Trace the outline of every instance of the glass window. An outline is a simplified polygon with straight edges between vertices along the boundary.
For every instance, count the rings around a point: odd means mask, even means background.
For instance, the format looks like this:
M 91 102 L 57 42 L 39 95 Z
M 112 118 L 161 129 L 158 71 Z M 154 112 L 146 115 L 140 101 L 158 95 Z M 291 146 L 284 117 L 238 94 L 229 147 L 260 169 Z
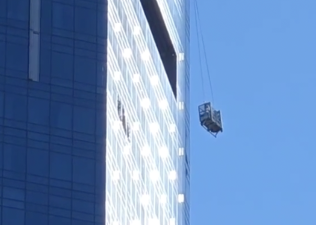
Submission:
M 3 157 L 1 153 L 0 155 L 0 170 L 2 170 L 3 166 Z M 3 141 L 0 139 L 0 152 L 3 152 L 3 146 L 1 142 Z M 1 194 L 1 189 L 0 192 Z M 1 184 L 0 186 L 1 188 Z
M 32 212 L 28 211 L 26 212 L 25 225 L 32 225 L 39 224 L 43 225 L 47 224 L 48 220 L 48 216 L 47 214 Z
M 5 54 L 0 54 L 0 67 L 4 67 L 5 63 Z M 5 43 L 4 41 L 0 41 L 0 52 L 3 53 L 5 52 Z M 1 8 L 1 4 L 0 6 Z
M 47 49 L 41 48 L 40 53 L 40 72 L 41 76 L 49 77 L 50 76 L 51 68 L 51 50 Z
M 49 173 L 49 156 L 47 151 L 45 151 L 29 148 L 27 152 L 27 171 L 28 173 L 40 176 L 44 176 L 47 177 Z
M 42 1 L 40 2 L 41 8 L 41 21 L 40 25 L 41 33 L 45 34 L 46 33 L 51 33 L 52 21 L 52 1 Z
M 27 72 L 28 68 L 28 46 L 24 45 L 20 45 L 11 43 L 7 43 L 6 46 L 6 66 L 11 69 Z
M 21 0 L 8 0 L 7 3 L 7 14 L 8 18 L 13 19 L 24 21 L 28 21 L 29 15 L 29 1 Z
M 51 195 L 49 197 L 50 206 L 60 208 L 67 209 L 71 209 L 71 199 L 66 197 L 62 197 Z
M 74 182 L 83 183 L 87 184 L 94 185 L 95 174 L 94 165 L 95 164 L 94 160 L 89 159 L 80 157 L 73 157 L 73 180 Z
M 83 33 L 92 35 L 96 35 L 96 13 L 97 15 L 96 11 L 89 9 L 80 7 L 76 7 L 75 10 L 75 31 L 79 33 Z
M 37 192 L 33 191 L 27 191 L 26 200 L 28 202 L 36 204 L 44 205 L 48 205 L 48 194 L 36 191 Z
M 90 222 L 89 222 L 81 220 L 77 220 L 73 219 L 72 223 L 73 221 L 73 224 L 80 225 L 93 225 L 96 223 Z
M 7 93 L 5 96 L 5 117 L 11 119 L 15 120 L 26 121 L 27 112 L 26 107 L 27 109 L 27 100 L 26 96 L 21 95 L 11 94 Z
M 53 27 L 64 29 L 72 31 L 73 30 L 73 26 L 74 14 L 73 6 L 63 4 L 59 3 L 53 2 Z
M 47 100 L 29 97 L 28 108 L 28 121 L 31 123 L 39 124 L 44 125 L 48 125 L 49 123 L 49 101 Z
M 104 216 L 106 209 L 105 210 L 105 205 L 106 204 L 102 203 L 103 202 L 105 201 L 105 197 L 104 196 L 100 196 L 97 201 L 101 201 L 102 202 L 101 203 L 99 202 L 95 203 L 95 214 L 100 215 L 104 215 L 102 216 L 103 218 L 106 216 Z
M 74 130 L 80 132 L 85 133 L 94 134 L 95 128 L 95 113 L 93 109 L 86 108 L 75 106 L 74 109 L 74 125 L 73 123 Z
M 6 17 L 6 5 L 7 1 L 5 0 L 4 1 L 0 1 L 0 19 L 1 17 L 4 18 Z
M 71 224 L 71 220 L 70 219 L 56 216 L 50 216 L 49 221 L 49 225 L 67 225 Z
M 3 187 L 3 197 L 8 199 L 12 199 L 20 201 L 24 201 L 25 197 L 25 191 L 23 189 L 19 189 L 10 187 Z
M 106 65 L 103 64 L 105 63 L 98 62 L 97 65 L 97 86 L 106 88 Z M 106 62 L 107 61 L 106 58 L 105 54 L 98 53 L 98 61 Z
M 4 93 L 2 92 L 0 92 L 0 117 L 3 117 L 4 105 Z
M 94 212 L 94 204 L 90 202 L 78 200 L 75 199 L 71 202 L 73 203 L 72 206 L 74 211 L 82 212 L 90 214 L 93 214 Z
M 100 188 L 101 190 L 105 188 L 105 178 L 106 168 L 105 161 L 101 161 L 103 162 L 96 162 L 95 179 L 97 181 L 97 185 L 98 189 Z M 103 152 L 104 153 L 99 155 L 103 158 L 105 155 L 105 148 L 102 149 Z
M 56 179 L 71 180 L 71 156 L 69 155 L 57 153 L 52 152 L 51 154 L 50 152 L 50 175 L 51 177 Z
M 73 77 L 73 56 L 68 54 L 57 52 L 52 52 L 52 76 L 55 77 L 66 79 L 72 79 Z
M 63 129 L 66 129 L 71 130 L 72 128 L 72 106 L 68 104 L 57 102 L 51 102 L 51 106 L 50 121 L 51 126 Z
M 98 19 L 97 23 L 98 29 L 98 36 L 106 38 L 107 36 L 107 12 L 105 11 L 98 11 L 98 16 L 97 20 Z
M 78 56 L 75 56 L 75 81 L 95 85 L 96 83 L 96 61 L 92 59 L 87 58 Z
M 102 137 L 105 136 L 106 132 L 106 115 L 105 111 L 97 111 L 96 126 L 96 134 Z
M 11 144 L 4 144 L 4 156 L 3 154 L 4 160 L 4 168 L 8 170 L 11 170 L 17 172 L 25 172 L 25 168 L 26 148 L 24 147 Z
M 3 207 L 2 214 L 2 223 L 0 224 L 7 225 L 11 225 L 24 224 L 24 211 L 22 210 L 11 208 L 9 208 Z

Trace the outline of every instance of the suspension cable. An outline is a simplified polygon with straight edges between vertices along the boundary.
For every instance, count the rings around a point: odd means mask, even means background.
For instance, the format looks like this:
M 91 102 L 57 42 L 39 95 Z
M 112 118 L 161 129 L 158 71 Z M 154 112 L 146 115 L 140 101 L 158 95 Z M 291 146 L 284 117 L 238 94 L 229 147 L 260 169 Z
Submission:
M 198 17 L 197 13 L 198 13 L 195 6 L 194 5 L 195 24 L 197 32 L 196 31 L 197 35 L 197 38 L 198 42 L 197 40 L 198 50 L 198 55 L 199 67 L 201 79 L 201 84 L 203 93 L 203 97 L 205 101 L 206 99 L 206 97 L 205 86 L 203 73 L 201 52 L 200 43 L 200 33 L 199 35 L 200 30 L 198 28 L 198 21 L 197 17 Z
M 197 34 L 198 38 L 201 36 L 202 45 L 204 56 L 204 58 L 206 66 L 207 74 L 209 85 L 210 90 L 211 94 L 211 98 L 214 105 L 214 98 L 212 82 L 209 68 L 208 59 L 206 51 L 206 48 L 203 34 L 200 24 L 201 26 L 201 21 L 199 16 L 200 14 L 199 12 L 197 0 L 194 0 L 194 6 L 195 18 L 197 30 Z M 198 39 L 198 41 L 199 55 L 200 53 L 200 44 Z M 200 68 L 202 71 L 202 60 L 200 60 Z M 202 82 L 204 83 L 204 80 L 202 72 Z M 201 33 L 201 34 L 198 33 L 202 32 Z M 204 93 L 205 95 L 205 90 Z M 200 57 L 200 55 L 198 56 Z M 204 84 L 202 85 L 204 86 Z M 203 89 L 204 91 L 204 88 Z

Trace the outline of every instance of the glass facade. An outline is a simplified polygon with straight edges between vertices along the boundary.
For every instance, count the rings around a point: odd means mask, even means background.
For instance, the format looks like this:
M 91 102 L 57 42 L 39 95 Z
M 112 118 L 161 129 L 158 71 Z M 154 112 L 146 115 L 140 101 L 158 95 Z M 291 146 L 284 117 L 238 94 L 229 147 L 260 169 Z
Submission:
M 150 25 L 150 19 L 158 21 L 158 18 L 148 18 L 148 14 L 153 15 L 152 11 L 146 14 L 145 9 L 140 0 L 108 0 L 108 58 L 107 97 L 107 142 L 106 165 L 106 224 L 111 225 L 189 225 L 189 116 L 188 111 L 189 79 L 188 54 L 187 49 L 189 41 L 188 24 L 188 2 L 181 0 L 172 1 L 156 0 L 177 57 L 176 65 L 177 69 L 176 76 L 177 93 L 174 93 L 160 53 L 157 49 L 158 45 L 154 30 Z M 152 9 L 153 5 L 147 6 Z M 154 27 L 159 27 L 156 23 Z
M 86 225 L 105 224 L 105 186 L 106 90 L 106 72 L 107 6 L 105 1 L 41 0 L 0 0 L 0 206 L 0 225 Z
M 176 95 L 171 83 L 140 0 L 0 0 L 0 225 L 7 225 L 157 225 L 189 225 L 189 219 L 189 64 L 188 51 L 189 35 L 189 0 L 156 0 L 176 53 Z

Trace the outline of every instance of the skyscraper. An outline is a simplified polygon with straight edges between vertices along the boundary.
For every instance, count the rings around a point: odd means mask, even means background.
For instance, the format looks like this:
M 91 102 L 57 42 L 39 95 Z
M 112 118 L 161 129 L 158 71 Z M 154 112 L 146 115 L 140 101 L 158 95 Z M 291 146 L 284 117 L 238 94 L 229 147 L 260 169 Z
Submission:
M 0 224 L 5 225 L 71 225 L 107 225 L 184 225 L 189 224 L 189 101 L 188 3 L 184 0 L 167 1 L 163 0 L 18 0 L 0 0 L 0 206 Z

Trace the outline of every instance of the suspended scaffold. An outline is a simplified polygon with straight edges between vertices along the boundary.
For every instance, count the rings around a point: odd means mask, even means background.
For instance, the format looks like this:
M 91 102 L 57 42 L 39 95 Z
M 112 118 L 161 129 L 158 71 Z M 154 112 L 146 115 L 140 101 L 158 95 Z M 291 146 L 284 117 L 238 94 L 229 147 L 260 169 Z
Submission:
M 197 31 L 196 34 L 197 34 L 198 54 L 200 66 L 200 73 L 201 77 L 202 87 L 204 97 L 205 99 L 205 93 L 210 90 L 211 94 L 213 103 L 212 105 L 209 101 L 203 104 L 198 107 L 200 124 L 203 127 L 211 134 L 215 137 L 216 137 L 219 132 L 223 132 L 223 129 L 221 116 L 221 112 L 213 107 L 214 101 L 212 86 L 208 63 L 203 34 L 201 31 L 200 24 L 199 12 L 198 7 L 197 0 L 194 0 L 195 23 Z M 204 54 L 204 59 L 206 63 L 207 77 L 208 77 L 209 85 L 210 86 L 205 89 L 205 84 L 203 75 L 201 50 L 200 47 L 200 39 L 201 37 L 202 46 Z
M 223 132 L 222 124 L 221 119 L 221 115 L 220 111 L 215 110 L 212 106 L 211 103 L 205 103 L 199 106 L 199 117 L 201 125 L 202 126 L 215 137 L 216 137 L 219 132 Z

